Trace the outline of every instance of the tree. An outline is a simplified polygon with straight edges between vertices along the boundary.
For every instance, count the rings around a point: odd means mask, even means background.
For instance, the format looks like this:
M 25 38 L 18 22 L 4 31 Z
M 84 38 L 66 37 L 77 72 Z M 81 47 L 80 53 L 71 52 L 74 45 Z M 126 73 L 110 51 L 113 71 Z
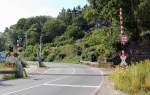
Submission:
M 41 29 L 39 29 L 39 25 L 37 24 L 33 24 L 28 31 L 25 32 L 27 32 L 28 44 L 30 44 L 35 45 L 38 41 L 39 43 L 39 32 L 37 32 Z
M 66 26 L 59 20 L 54 20 L 56 19 L 52 20 L 46 21 L 48 22 L 44 24 L 43 29 L 45 37 L 44 38 L 44 42 L 50 42 L 55 38 L 57 37 L 55 36 L 60 36 L 65 32 L 66 28 Z
M 128 32 L 129 31 L 130 31 L 131 37 L 132 38 L 136 40 L 136 39 L 140 37 L 139 36 L 140 33 L 137 21 L 138 20 L 134 17 L 136 17 L 134 13 L 135 13 L 138 7 L 139 3 L 140 0 L 88 0 L 90 4 L 91 7 L 95 9 L 98 14 L 98 17 L 106 19 L 105 20 L 105 21 L 113 23 L 112 20 L 113 18 L 113 20 L 118 22 L 119 25 L 119 8 L 121 7 L 123 10 L 124 22 L 125 22 L 124 24 Z
M 82 38 L 84 36 L 84 32 L 81 30 L 79 30 L 81 29 L 77 26 L 70 25 L 69 27 L 68 25 L 66 32 L 65 33 L 65 37 L 68 39 L 73 38 L 74 40 Z
M 65 25 L 69 25 L 72 24 L 72 20 L 73 18 L 71 9 L 67 9 L 67 10 L 63 8 L 61 12 L 59 14 L 57 18 L 65 23 Z
M 5 50 L 6 46 L 5 45 L 6 39 L 4 38 L 2 33 L 0 33 L 0 52 L 4 50 Z
M 73 25 L 77 26 L 82 30 L 87 30 L 88 29 L 88 25 L 87 21 L 82 17 L 84 16 L 78 16 L 74 18 L 73 21 Z
M 139 4 L 136 13 L 135 11 L 135 15 L 137 18 L 137 24 L 139 28 L 141 31 L 145 31 L 150 30 L 150 25 L 149 27 L 150 23 L 150 9 L 149 11 L 150 7 L 150 0 L 141 0 L 140 4 Z
M 96 17 L 96 13 L 97 14 L 95 9 L 92 8 L 92 7 L 88 7 L 84 9 L 83 12 L 83 17 L 88 21 L 90 22 L 93 21 L 91 22 L 95 21 Z

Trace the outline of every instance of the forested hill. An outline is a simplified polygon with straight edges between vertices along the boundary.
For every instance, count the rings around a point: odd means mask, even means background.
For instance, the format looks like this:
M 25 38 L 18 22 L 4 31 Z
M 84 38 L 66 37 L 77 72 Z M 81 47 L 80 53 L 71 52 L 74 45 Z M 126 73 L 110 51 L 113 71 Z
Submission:
M 43 57 L 45 61 L 53 61 L 57 60 L 62 61 L 76 61 L 81 60 L 98 61 L 98 59 L 102 59 L 108 56 L 112 55 L 122 49 L 120 48 L 119 35 L 120 31 L 119 20 L 119 8 L 122 7 L 123 9 L 124 22 L 125 30 L 129 37 L 129 43 L 132 43 L 136 41 L 140 40 L 141 36 L 149 34 L 150 26 L 150 0 L 88 0 L 89 5 L 85 5 L 82 9 L 80 6 L 75 7 L 72 9 L 62 9 L 57 18 L 53 18 L 49 16 L 39 16 L 27 18 L 22 18 L 14 25 L 10 27 L 5 29 L 5 31 L 0 38 L 0 45 L 1 50 L 8 50 L 9 46 L 15 47 L 18 39 L 22 48 L 20 49 L 22 56 L 28 60 L 37 60 L 39 48 L 40 36 L 42 39 L 43 46 L 42 51 Z

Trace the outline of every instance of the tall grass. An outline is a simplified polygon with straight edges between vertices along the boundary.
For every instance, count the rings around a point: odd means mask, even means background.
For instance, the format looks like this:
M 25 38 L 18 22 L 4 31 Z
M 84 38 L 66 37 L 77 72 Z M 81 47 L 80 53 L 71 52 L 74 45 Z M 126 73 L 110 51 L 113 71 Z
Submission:
M 133 95 L 150 95 L 150 60 L 144 60 L 146 61 L 142 61 L 138 63 L 136 63 L 128 68 L 129 69 L 124 69 L 118 68 L 112 73 L 111 78 L 114 83 L 115 88 L 130 94 Z

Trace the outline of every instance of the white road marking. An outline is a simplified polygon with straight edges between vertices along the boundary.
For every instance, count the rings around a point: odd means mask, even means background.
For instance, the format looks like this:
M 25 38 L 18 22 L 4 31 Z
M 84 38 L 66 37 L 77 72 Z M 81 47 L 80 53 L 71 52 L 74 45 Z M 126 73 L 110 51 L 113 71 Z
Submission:
M 19 90 L 11 92 L 4 94 L 1 95 L 8 95 L 20 92 L 34 88 L 42 86 L 44 84 L 40 84 L 38 85 L 37 85 L 26 88 Z M 61 80 L 67 77 L 62 77 L 54 80 L 52 80 L 47 83 L 51 83 L 56 81 Z
M 98 88 L 100 86 L 95 86 L 83 85 L 71 85 L 59 84 L 42 84 L 46 86 L 51 86 L 64 87 L 71 87 L 84 88 Z
M 97 95 L 97 93 L 100 89 L 102 86 L 104 82 L 104 78 L 105 77 L 101 76 L 102 77 L 102 81 L 101 82 L 94 92 L 95 93 L 90 94 L 93 95 Z M 101 75 L 104 75 L 102 71 L 100 71 Z
M 34 88 L 42 86 L 44 84 L 38 84 L 40 85 L 35 85 L 30 87 L 19 90 L 14 91 L 3 94 L 1 95 L 8 95 L 20 92 L 28 90 Z M 60 78 L 49 81 L 44 83 L 45 84 L 51 83 L 56 81 L 64 79 L 68 77 L 69 76 L 63 76 L 65 77 L 60 77 Z M 76 72 L 74 68 L 72 71 L 72 73 L 75 73 Z

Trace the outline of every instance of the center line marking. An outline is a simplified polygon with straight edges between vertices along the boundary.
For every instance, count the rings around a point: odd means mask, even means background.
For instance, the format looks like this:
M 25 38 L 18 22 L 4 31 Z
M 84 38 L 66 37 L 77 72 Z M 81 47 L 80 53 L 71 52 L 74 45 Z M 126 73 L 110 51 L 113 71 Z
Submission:
M 98 88 L 100 86 L 95 86 L 83 85 L 71 85 L 59 84 L 42 84 L 46 86 L 51 86 L 64 87 L 72 87 L 85 88 Z

